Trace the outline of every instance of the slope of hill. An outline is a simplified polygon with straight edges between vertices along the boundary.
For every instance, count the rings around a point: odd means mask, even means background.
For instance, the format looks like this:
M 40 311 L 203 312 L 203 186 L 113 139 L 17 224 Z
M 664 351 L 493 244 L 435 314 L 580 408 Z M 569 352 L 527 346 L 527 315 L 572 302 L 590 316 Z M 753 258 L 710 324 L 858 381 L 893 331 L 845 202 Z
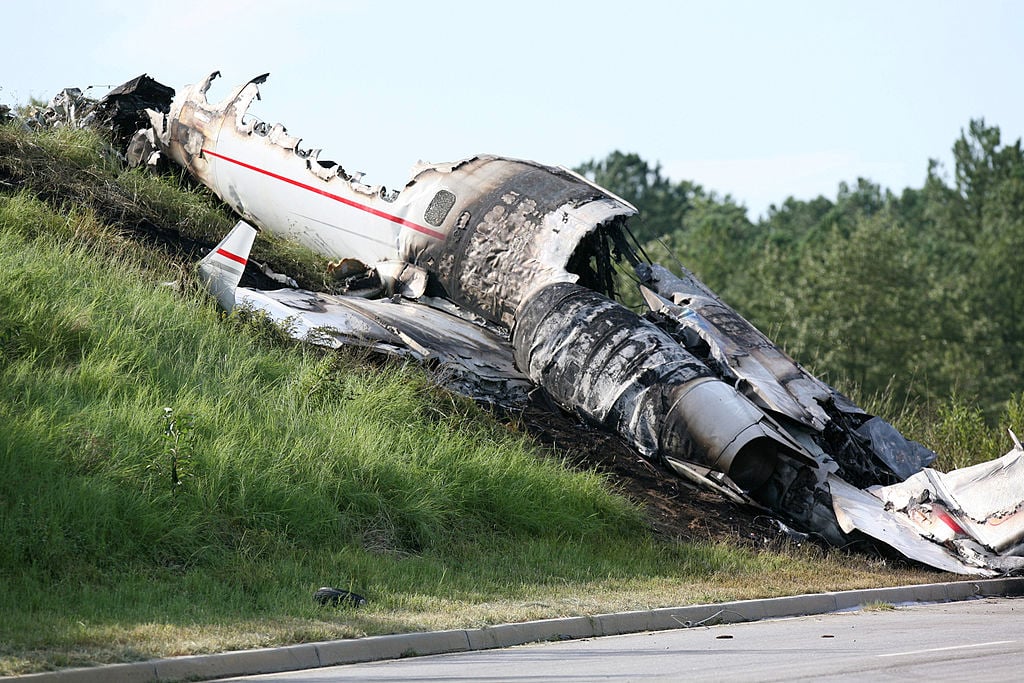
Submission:
M 493 415 L 434 386 L 423 368 L 351 352 L 325 352 L 293 344 L 264 320 L 221 315 L 195 284 L 190 267 L 232 221 L 214 201 L 181 178 L 125 170 L 102 138 L 88 131 L 59 129 L 30 132 L 12 124 L 0 126 L 0 494 L 0 673 L 7 674 L 78 664 L 642 607 L 936 579 L 935 573 L 911 571 L 875 560 L 782 543 L 768 524 L 667 476 L 612 438 L 538 406 L 518 415 Z M 256 257 L 314 287 L 319 265 L 310 257 L 264 241 Z M 311 597 L 320 584 L 351 589 L 369 598 L 365 607 L 321 608 Z

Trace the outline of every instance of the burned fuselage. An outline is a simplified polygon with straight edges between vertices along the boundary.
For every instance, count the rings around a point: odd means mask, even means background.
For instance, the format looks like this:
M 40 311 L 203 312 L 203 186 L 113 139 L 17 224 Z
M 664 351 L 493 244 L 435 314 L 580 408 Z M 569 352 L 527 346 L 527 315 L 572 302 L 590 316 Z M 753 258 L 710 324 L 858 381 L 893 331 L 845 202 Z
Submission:
M 152 131 L 139 131 L 231 206 L 243 222 L 202 264 L 199 272 L 223 306 L 245 305 L 290 322 L 297 335 L 319 344 L 360 344 L 439 363 L 456 389 L 477 397 L 512 405 L 538 386 L 570 412 L 622 435 L 644 455 L 661 459 L 679 473 L 744 501 L 760 505 L 838 544 L 846 538 L 834 511 L 830 481 L 848 482 L 854 490 L 896 483 L 927 466 L 935 455 L 861 409 L 801 368 L 687 271 L 680 276 L 642 260 L 630 240 L 626 221 L 637 212 L 633 206 L 567 169 L 493 156 L 478 156 L 448 164 L 420 164 L 401 191 L 371 186 L 276 125 L 269 126 L 246 114 L 265 75 L 243 84 L 218 104 L 205 99 L 213 75 L 175 96 L 168 113 L 151 112 Z M 287 290 L 266 292 L 238 287 L 255 231 L 251 226 L 291 239 L 335 260 L 339 268 L 380 282 L 376 297 Z M 651 312 L 642 317 L 615 301 L 615 265 L 633 270 Z M 951 553 L 944 568 L 987 574 L 985 563 Z

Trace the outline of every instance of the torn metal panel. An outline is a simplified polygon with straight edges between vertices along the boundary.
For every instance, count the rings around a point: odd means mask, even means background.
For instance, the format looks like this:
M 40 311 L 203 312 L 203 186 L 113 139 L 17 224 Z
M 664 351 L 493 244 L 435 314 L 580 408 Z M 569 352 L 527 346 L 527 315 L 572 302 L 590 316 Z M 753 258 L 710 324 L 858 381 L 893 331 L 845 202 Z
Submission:
M 156 140 L 155 132 L 150 128 L 138 130 L 131 138 L 125 152 L 126 161 L 130 167 L 146 166 L 151 167 L 156 167 L 162 156 Z
M 905 556 L 941 570 L 962 574 L 993 576 L 998 572 L 980 565 L 966 562 L 953 555 L 944 547 L 926 539 L 908 517 L 889 512 L 880 500 L 866 491 L 857 488 L 836 477 L 830 477 L 829 483 L 836 515 L 844 532 L 860 531 L 889 545 Z
M 682 477 L 700 486 L 717 492 L 732 502 L 743 505 L 759 506 L 743 489 L 726 475 L 715 470 L 675 459 L 670 456 L 665 456 L 665 461 L 673 471 Z
M 507 407 L 523 405 L 533 385 L 511 362 L 511 351 L 507 340 L 483 327 L 434 307 L 428 303 L 398 298 L 366 299 L 350 296 L 336 296 L 292 289 L 263 291 L 239 287 L 236 291 L 236 306 L 245 309 L 263 311 L 272 319 L 282 323 L 293 337 L 319 345 L 337 348 L 343 345 L 362 346 L 394 355 L 405 356 L 431 365 L 443 385 L 466 396 Z
M 947 541 L 958 535 L 966 535 L 995 552 L 1000 553 L 1020 544 L 1024 538 L 1024 450 L 1016 447 L 1000 458 L 944 473 L 927 467 L 900 484 L 871 490 L 888 508 L 908 514 L 926 533 L 935 534 L 929 530 L 936 527 L 952 533 Z
M 878 417 L 871 417 L 856 428 L 855 433 L 868 441 L 876 457 L 886 464 L 901 480 L 911 476 L 936 460 L 937 454 L 919 443 L 907 439 L 890 424 Z
M 113 141 L 120 145 L 126 144 L 137 131 L 148 124 L 148 117 L 145 113 L 146 109 L 163 112 L 168 112 L 175 90 L 158 82 L 145 74 L 143 74 L 113 89 L 97 102 L 83 121 L 83 125 L 98 126 L 111 131 Z
M 144 74 L 135 78 L 113 89 L 99 100 L 87 97 L 80 88 L 65 88 L 52 98 L 46 107 L 33 109 L 26 120 L 29 126 L 52 127 L 91 128 L 104 130 L 118 147 L 123 147 L 136 132 L 148 124 L 147 110 L 167 112 L 175 91 Z
M 787 416 L 820 432 L 831 419 L 821 406 L 831 399 L 833 393 L 829 387 L 810 375 L 755 328 L 724 303 L 687 270 L 681 279 L 657 264 L 637 269 L 642 282 L 654 290 L 644 288 L 645 300 L 653 312 L 670 318 L 679 326 L 678 333 L 683 336 L 688 346 L 695 346 L 702 342 L 707 345 L 710 360 L 717 364 L 721 375 L 735 382 L 746 395 L 765 409 Z
M 85 96 L 80 88 L 65 88 L 52 98 L 47 107 L 40 112 L 46 125 L 54 127 L 66 126 L 74 128 L 79 127 L 82 121 L 95 106 L 96 101 Z
M 890 545 L 907 556 L 937 567 L 965 573 L 990 574 L 1024 570 L 1024 491 L 1024 450 L 1016 443 L 1013 449 L 999 459 L 943 473 L 926 467 L 902 483 L 860 491 L 844 483 L 829 481 L 836 513 L 845 531 L 858 530 Z

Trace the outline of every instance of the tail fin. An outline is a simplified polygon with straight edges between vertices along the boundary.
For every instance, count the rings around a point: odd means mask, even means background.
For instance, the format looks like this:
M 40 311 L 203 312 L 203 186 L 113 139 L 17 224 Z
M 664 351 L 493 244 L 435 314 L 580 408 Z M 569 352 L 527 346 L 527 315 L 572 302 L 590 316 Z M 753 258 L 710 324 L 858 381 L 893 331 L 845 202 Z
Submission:
M 257 232 L 255 228 L 241 219 L 216 248 L 200 261 L 198 268 L 199 277 L 211 295 L 215 297 L 222 308 L 227 311 L 231 311 L 235 303 L 235 291 L 240 281 Z

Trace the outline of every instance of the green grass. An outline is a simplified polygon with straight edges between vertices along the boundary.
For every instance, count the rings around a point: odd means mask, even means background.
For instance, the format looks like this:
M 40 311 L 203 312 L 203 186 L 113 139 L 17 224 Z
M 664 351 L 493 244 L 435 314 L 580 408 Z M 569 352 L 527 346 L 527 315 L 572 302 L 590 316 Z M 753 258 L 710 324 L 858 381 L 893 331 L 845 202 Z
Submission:
M 167 210 L 197 235 L 218 221 L 189 188 L 175 195 L 175 178 L 148 180 L 120 172 L 94 136 L 68 132 L 29 137 L 0 126 L 0 434 L 0 675 L 66 666 L 434 628 L 467 627 L 506 621 L 931 580 L 938 576 L 806 547 L 756 551 L 719 544 L 666 543 L 651 539 L 642 512 L 594 472 L 578 471 L 467 401 L 436 388 L 419 367 L 348 353 L 324 352 L 283 341 L 280 331 L 257 318 L 224 317 L 167 254 L 130 240 L 115 214 L 155 222 Z M 311 593 L 322 584 L 348 588 L 370 598 L 365 609 L 324 608 L 314 605 Z M 30 173 L 11 156 L 11 148 L 39 162 Z M 63 153 L 75 177 L 61 175 Z M 47 189 L 46 168 L 57 174 Z

